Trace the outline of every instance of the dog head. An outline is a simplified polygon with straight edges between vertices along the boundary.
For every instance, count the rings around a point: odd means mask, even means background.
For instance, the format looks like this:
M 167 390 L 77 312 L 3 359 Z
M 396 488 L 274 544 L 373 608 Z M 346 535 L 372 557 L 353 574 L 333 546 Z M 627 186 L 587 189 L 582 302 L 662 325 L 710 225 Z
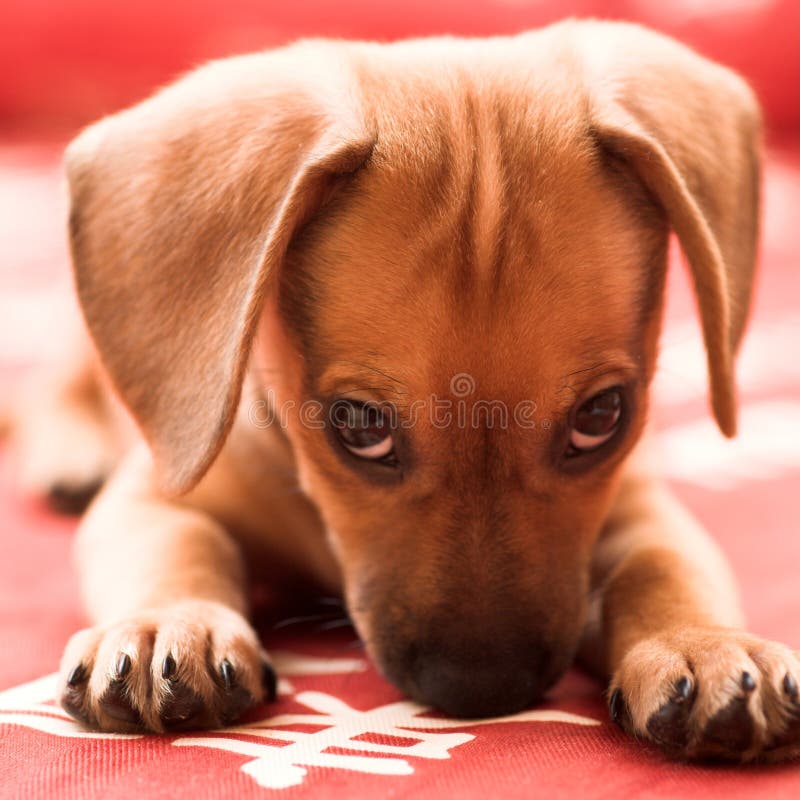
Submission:
M 732 359 L 746 319 L 754 263 L 758 193 L 758 110 L 752 95 L 737 77 L 669 40 L 633 26 L 574 22 L 509 39 L 419 41 L 387 46 L 315 42 L 209 65 L 136 107 L 92 126 L 70 146 L 66 159 L 72 194 L 71 239 L 79 295 L 92 334 L 111 378 L 151 445 L 166 491 L 185 492 L 205 473 L 231 428 L 248 362 L 269 375 L 275 402 L 284 407 L 302 486 L 319 508 L 340 565 L 351 615 L 380 668 L 406 692 L 458 715 L 507 713 L 533 701 L 563 672 L 573 656 L 584 621 L 592 548 L 614 496 L 623 463 L 643 429 L 660 325 L 669 231 L 675 231 L 690 266 L 707 351 L 713 413 L 726 436 L 736 431 Z

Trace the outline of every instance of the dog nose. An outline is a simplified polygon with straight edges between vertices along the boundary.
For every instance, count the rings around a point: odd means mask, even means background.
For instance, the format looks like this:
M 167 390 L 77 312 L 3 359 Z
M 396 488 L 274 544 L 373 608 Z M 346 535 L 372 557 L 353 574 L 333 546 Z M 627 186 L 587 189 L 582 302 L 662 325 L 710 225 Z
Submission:
M 470 718 L 502 716 L 518 712 L 535 703 L 548 687 L 549 681 L 538 667 L 542 659 L 536 659 L 531 663 L 519 664 L 504 662 L 477 664 L 466 661 L 455 661 L 444 658 L 429 658 L 419 660 L 414 681 L 421 700 L 454 717 Z

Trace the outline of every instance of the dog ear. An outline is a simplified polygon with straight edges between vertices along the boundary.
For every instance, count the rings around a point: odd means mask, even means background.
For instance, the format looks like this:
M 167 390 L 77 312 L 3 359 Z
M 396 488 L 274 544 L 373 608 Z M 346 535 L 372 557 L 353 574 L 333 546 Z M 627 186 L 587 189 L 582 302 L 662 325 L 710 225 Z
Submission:
M 580 46 L 589 75 L 593 130 L 602 146 L 629 164 L 666 213 L 690 267 L 706 350 L 713 412 L 722 433 L 735 436 L 737 411 L 733 361 L 747 318 L 752 289 L 758 233 L 760 149 L 760 113 L 756 99 L 744 81 L 730 71 L 703 58 L 674 41 L 634 26 L 599 26 L 594 27 Z
M 231 426 L 240 398 L 244 371 L 261 306 L 294 234 L 325 202 L 339 180 L 358 169 L 369 156 L 373 143 L 354 100 L 353 82 L 334 47 L 308 43 L 270 53 L 235 58 L 208 65 L 142 103 L 91 126 L 70 145 L 65 156 L 71 196 L 70 228 L 72 257 L 78 293 L 88 326 L 112 381 L 151 446 L 163 489 L 173 493 L 189 490 L 213 461 Z

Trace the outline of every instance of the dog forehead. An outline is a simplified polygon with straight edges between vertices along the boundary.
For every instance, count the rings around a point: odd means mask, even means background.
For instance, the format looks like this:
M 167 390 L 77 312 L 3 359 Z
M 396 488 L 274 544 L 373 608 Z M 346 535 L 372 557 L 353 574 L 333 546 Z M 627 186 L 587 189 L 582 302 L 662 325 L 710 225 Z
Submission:
M 363 359 L 365 353 L 375 353 L 377 362 L 414 373 L 426 359 L 437 364 L 437 374 L 499 363 L 497 353 L 512 354 L 520 365 L 565 363 L 576 369 L 602 349 L 618 349 L 636 340 L 640 302 L 652 254 L 664 233 L 642 214 L 618 179 L 605 165 L 578 117 L 529 124 L 529 112 L 466 93 L 454 107 L 452 97 L 409 114 L 406 119 L 420 124 L 415 131 L 390 129 L 370 162 L 302 237 L 292 268 L 301 274 L 313 330 L 313 346 L 323 362 Z

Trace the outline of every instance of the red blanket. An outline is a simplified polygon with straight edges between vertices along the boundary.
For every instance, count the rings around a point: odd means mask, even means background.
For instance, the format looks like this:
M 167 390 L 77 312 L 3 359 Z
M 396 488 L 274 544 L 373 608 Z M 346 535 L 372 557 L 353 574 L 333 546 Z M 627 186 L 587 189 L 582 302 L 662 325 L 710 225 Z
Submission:
M 83 625 L 69 554 L 73 523 L 51 515 L 15 492 L 9 455 L 4 456 L 0 492 L 0 798 L 217 798 L 221 797 L 400 798 L 658 797 L 795 798 L 800 794 L 800 766 L 761 768 L 705 767 L 670 763 L 656 750 L 624 737 L 608 720 L 601 685 L 573 670 L 541 707 L 508 718 L 471 723 L 451 720 L 406 700 L 371 668 L 355 637 L 320 600 L 304 622 L 274 611 L 259 626 L 281 676 L 278 703 L 250 714 L 238 728 L 180 736 L 128 737 L 85 732 L 53 704 L 53 673 L 68 635 Z M 768 162 L 762 272 L 754 319 L 740 363 L 743 409 L 740 439 L 727 443 L 716 431 L 707 412 L 702 354 L 690 297 L 680 269 L 672 268 L 668 325 L 655 392 L 665 471 L 687 503 L 721 541 L 742 581 L 745 605 L 754 631 L 800 647 L 800 541 L 795 510 L 800 479 L 800 324 L 797 211 L 800 207 L 800 157 L 774 153 Z M 55 264 L 66 273 L 58 172 L 52 155 L 19 149 L 0 151 L 0 354 L 7 386 L 23 355 L 49 343 L 47 312 Z

